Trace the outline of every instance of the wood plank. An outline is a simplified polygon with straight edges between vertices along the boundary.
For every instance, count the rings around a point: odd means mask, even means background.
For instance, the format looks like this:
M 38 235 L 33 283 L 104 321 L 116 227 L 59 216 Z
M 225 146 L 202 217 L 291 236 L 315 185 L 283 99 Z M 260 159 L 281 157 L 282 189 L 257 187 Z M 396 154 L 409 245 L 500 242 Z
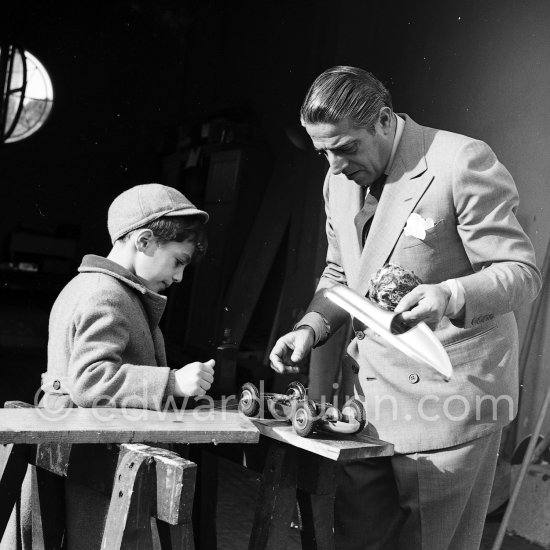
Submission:
M 308 438 L 301 437 L 296 434 L 290 424 L 277 420 L 252 419 L 262 435 L 288 444 L 338 462 L 343 462 L 360 459 L 393 455 L 394 449 L 393 444 L 376 439 L 370 436 L 361 434 L 349 435 L 337 434 L 333 435 L 328 433 L 316 434 Z
M 45 443 L 31 448 L 29 462 L 34 465 L 53 474 L 60 476 L 66 476 L 70 456 L 72 447 L 69 443 Z
M 66 529 L 65 520 L 65 504 L 64 481 L 62 477 L 66 471 L 71 445 L 53 445 L 43 446 L 27 445 L 29 464 L 45 464 L 46 468 L 28 468 L 27 472 L 30 477 L 31 491 L 31 514 L 32 546 L 43 550 L 61 550 L 66 547 L 65 533 Z M 4 406 L 8 408 L 32 408 L 31 404 L 20 401 L 7 401 Z
M 192 520 L 192 515 L 197 469 L 197 464 L 179 456 L 175 453 L 167 450 L 149 447 L 141 446 L 147 448 L 154 460 L 156 472 L 156 517 L 169 524 L 174 525 L 190 524 Z
M 130 445 L 121 448 L 119 464 L 117 469 L 103 535 L 101 550 L 145 550 L 150 547 L 150 543 L 152 539 L 151 522 L 151 506 L 154 501 L 154 489 L 150 472 L 153 460 L 148 454 Z
M 158 443 L 256 443 L 259 438 L 258 430 L 250 420 L 237 411 L 227 411 L 199 408 L 177 412 L 152 411 L 143 409 L 83 408 L 62 409 L 57 411 L 37 408 L 27 409 L 0 409 L 0 444 L 74 443 L 136 443 L 141 442 Z
M 29 451 L 28 447 L 24 445 L 1 445 L 0 451 L 0 539 L 5 530 L 14 506 L 20 494 L 21 485 L 27 471 Z

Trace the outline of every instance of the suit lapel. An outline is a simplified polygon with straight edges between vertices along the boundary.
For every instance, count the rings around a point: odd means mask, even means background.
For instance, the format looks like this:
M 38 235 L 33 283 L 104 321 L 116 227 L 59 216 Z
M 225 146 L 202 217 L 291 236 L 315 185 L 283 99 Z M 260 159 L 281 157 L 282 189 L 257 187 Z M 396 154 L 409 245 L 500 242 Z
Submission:
M 389 174 L 366 241 L 361 257 L 357 281 L 358 291 L 364 295 L 368 289 L 369 281 L 374 272 L 385 264 L 399 238 L 409 216 L 432 181 L 433 177 L 426 166 L 423 129 L 406 115 L 402 115 L 405 119 L 405 127 Z

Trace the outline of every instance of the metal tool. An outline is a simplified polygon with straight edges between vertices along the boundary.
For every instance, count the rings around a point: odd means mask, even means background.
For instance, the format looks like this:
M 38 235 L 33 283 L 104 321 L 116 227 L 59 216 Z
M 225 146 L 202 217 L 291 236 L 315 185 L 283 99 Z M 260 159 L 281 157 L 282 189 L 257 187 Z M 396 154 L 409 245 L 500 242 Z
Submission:
M 403 320 L 401 315 L 384 309 L 375 304 L 348 287 L 341 285 L 337 285 L 324 291 L 325 296 L 334 303 L 374 330 L 396 348 L 412 359 L 425 363 L 439 372 L 448 381 L 452 374 L 452 364 L 443 346 L 430 328 L 423 321 L 412 327 L 408 326 Z

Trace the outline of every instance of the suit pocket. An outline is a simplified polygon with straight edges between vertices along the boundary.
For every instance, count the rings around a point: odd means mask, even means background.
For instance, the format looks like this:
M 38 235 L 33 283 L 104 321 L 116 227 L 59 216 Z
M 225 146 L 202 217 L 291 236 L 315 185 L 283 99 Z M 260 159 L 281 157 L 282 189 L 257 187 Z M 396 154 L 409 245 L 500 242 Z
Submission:
M 474 363 L 490 354 L 493 334 L 498 325 L 494 320 L 493 322 L 484 326 L 481 330 L 477 329 L 471 333 L 470 331 L 461 338 L 444 345 L 444 347 L 449 356 L 454 367 L 470 363 Z
M 442 233 L 444 229 L 444 224 L 445 220 L 440 220 L 435 223 L 434 227 L 427 229 L 424 239 L 422 239 L 412 236 L 403 234 L 402 239 L 402 248 L 406 249 L 421 246 L 427 246 L 439 252 L 439 237 Z

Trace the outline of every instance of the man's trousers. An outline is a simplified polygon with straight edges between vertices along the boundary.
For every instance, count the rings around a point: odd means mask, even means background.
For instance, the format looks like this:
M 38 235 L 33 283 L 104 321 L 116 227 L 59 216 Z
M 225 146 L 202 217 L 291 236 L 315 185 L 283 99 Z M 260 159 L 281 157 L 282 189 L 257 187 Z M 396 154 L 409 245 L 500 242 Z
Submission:
M 494 477 L 501 435 L 500 430 L 489 435 L 455 447 L 433 451 L 356 461 L 342 466 L 335 504 L 335 537 L 337 550 L 475 550 L 479 548 Z

